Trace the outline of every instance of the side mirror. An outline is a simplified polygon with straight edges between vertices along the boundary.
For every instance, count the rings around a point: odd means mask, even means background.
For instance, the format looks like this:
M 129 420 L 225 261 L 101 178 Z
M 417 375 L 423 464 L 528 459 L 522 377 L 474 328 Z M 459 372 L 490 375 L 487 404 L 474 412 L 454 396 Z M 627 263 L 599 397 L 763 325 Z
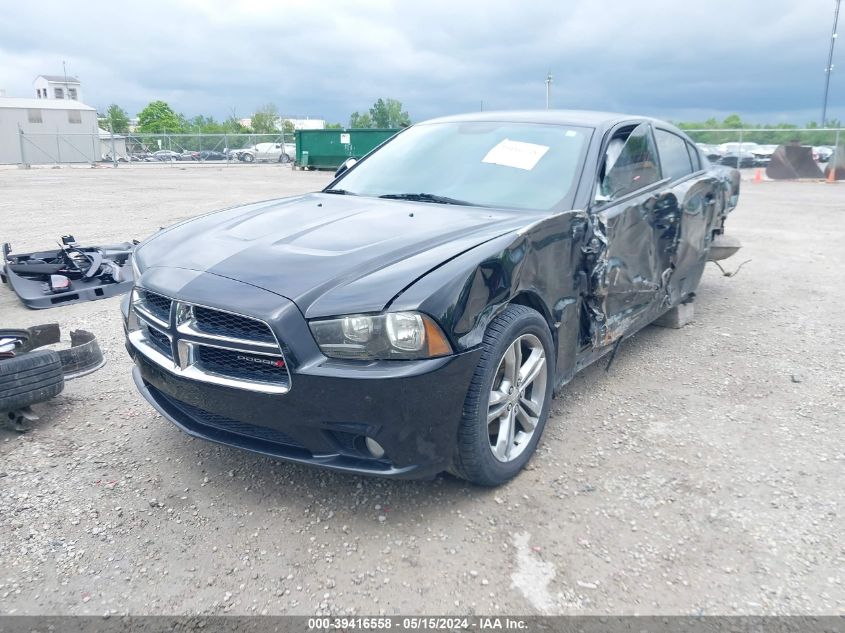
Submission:
M 352 167 L 358 162 L 356 158 L 350 157 L 343 162 L 338 168 L 335 173 L 335 178 L 339 177 L 347 171 Z

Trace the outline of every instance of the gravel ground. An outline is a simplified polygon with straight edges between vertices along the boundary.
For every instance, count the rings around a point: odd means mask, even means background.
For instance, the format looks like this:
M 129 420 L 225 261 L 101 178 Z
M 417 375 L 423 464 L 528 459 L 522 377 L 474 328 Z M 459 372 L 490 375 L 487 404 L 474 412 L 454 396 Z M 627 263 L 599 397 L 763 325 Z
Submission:
M 537 456 L 517 480 L 497 490 L 477 489 L 447 476 L 424 482 L 396 482 L 346 476 L 285 463 L 189 438 L 155 413 L 133 389 L 116 298 L 41 312 L 27 311 L 6 288 L 0 289 L 0 323 L 9 327 L 59 320 L 65 332 L 80 326 L 97 332 L 109 362 L 103 370 L 68 384 L 64 394 L 37 408 L 42 418 L 27 435 L 0 430 L 0 612 L 41 614 L 332 613 L 845 614 L 845 456 L 843 346 L 831 333 L 844 311 L 845 190 L 840 184 L 747 182 L 729 228 L 746 246 L 726 267 L 751 259 L 732 279 L 709 266 L 699 289 L 695 322 L 679 331 L 648 327 L 622 347 L 610 372 L 595 366 L 578 375 L 557 401 Z M 0 237 L 21 250 L 46 246 L 68 231 L 85 243 L 145 237 L 159 227 L 213 208 L 314 190 L 330 176 L 271 165 L 241 168 L 0 169 Z

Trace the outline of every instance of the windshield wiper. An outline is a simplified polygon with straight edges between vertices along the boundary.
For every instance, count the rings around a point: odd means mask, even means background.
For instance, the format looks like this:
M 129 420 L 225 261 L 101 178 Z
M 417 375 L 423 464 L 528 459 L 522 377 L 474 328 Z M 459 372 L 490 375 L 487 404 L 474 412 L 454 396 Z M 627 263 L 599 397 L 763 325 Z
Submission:
M 379 198 L 404 200 L 456 205 L 471 206 L 471 202 L 428 193 L 402 193 L 400 194 L 388 194 L 380 195 Z
M 339 195 L 358 195 L 354 193 L 343 189 L 327 189 L 322 191 L 322 193 L 334 194 Z

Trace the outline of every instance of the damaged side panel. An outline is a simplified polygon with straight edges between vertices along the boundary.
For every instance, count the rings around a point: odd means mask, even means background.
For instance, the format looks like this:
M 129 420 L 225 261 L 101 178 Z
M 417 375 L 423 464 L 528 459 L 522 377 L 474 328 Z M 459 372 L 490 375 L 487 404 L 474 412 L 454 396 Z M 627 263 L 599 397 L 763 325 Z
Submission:
M 690 298 L 699 282 L 715 236 L 722 233 L 725 216 L 736 206 L 740 178 L 735 169 L 725 169 L 696 175 L 680 182 L 660 184 L 617 205 L 606 205 L 590 216 L 589 236 L 583 248 L 589 286 L 585 302 L 586 316 L 583 335 L 593 349 L 603 348 L 648 324 L 668 309 Z
M 510 302 L 532 306 L 547 319 L 556 343 L 556 392 L 574 376 L 575 372 L 610 351 L 614 344 L 648 324 L 675 305 L 691 299 L 702 273 L 714 238 L 722 232 L 725 215 L 737 204 L 739 181 L 737 170 L 708 168 L 675 182 L 665 178 L 624 196 L 617 202 L 604 200 L 595 211 L 565 211 L 536 221 L 516 234 L 510 233 L 473 248 L 422 277 L 390 302 L 390 310 L 418 309 L 433 316 L 453 335 L 456 351 L 470 349 L 482 343 L 488 325 Z

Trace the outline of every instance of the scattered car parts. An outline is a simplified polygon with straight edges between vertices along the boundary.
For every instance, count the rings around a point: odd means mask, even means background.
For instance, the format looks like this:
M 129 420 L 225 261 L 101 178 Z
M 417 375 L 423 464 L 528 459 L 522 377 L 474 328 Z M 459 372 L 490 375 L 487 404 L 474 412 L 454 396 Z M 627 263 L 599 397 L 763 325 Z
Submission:
M 3 244 L 3 267 L 0 273 L 0 280 L 9 285 L 28 308 L 42 309 L 64 304 L 95 300 L 128 292 L 132 288 L 133 274 L 129 260 L 137 241 L 103 246 L 80 246 L 72 235 L 62 236 L 62 244 L 60 249 L 27 253 L 15 254 L 8 242 Z
M 0 418 L 7 425 L 19 432 L 27 431 L 31 422 L 38 419 L 30 406 L 49 400 L 62 392 L 65 381 L 86 375 L 102 367 L 105 361 L 95 335 L 85 330 L 75 330 L 70 333 L 70 347 L 57 350 L 38 348 L 59 343 L 62 337 L 59 324 L 52 323 L 24 329 L 0 329 Z

